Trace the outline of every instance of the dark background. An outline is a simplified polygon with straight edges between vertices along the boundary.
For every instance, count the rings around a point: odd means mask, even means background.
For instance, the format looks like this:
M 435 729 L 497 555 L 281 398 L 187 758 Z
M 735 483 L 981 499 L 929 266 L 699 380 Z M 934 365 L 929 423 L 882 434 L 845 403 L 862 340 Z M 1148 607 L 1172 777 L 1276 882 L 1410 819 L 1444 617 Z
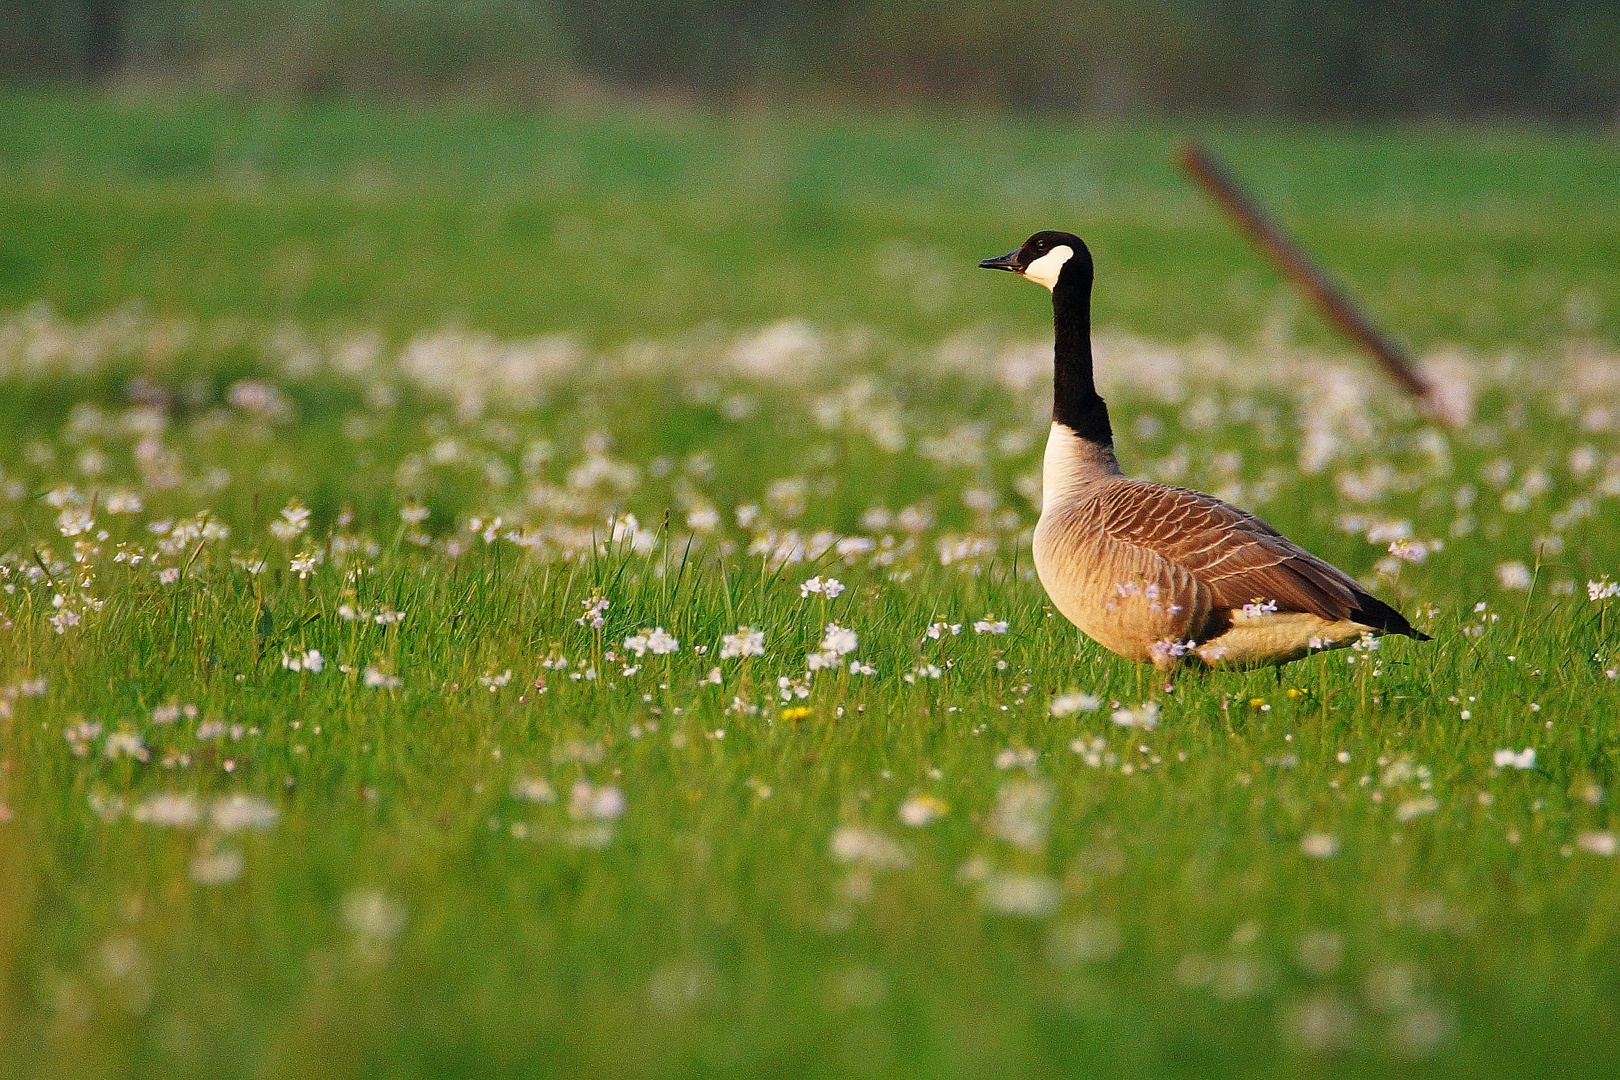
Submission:
M 306 98 L 345 95 L 557 103 L 638 96 L 684 104 L 728 106 L 801 102 L 880 107 L 966 108 L 1103 115 L 1216 114 L 1318 118 L 1500 118 L 1611 123 L 1620 118 L 1620 2 L 1605 0 L 1151 0 L 1140 2 L 1028 0 L 598 0 L 588 3 L 529 0 L 0 0 L 0 80 L 14 85 L 90 83 Z

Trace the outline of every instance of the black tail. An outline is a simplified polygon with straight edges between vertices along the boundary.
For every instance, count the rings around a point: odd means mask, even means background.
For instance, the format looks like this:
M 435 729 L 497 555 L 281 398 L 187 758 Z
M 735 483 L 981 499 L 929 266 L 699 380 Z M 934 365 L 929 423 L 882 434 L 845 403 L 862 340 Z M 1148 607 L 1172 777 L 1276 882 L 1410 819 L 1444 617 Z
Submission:
M 1410 637 L 1418 641 L 1431 641 L 1431 637 L 1414 628 L 1400 612 L 1370 595 L 1358 592 L 1356 596 L 1357 609 L 1351 612 L 1350 619 L 1357 623 L 1377 629 L 1384 633 Z

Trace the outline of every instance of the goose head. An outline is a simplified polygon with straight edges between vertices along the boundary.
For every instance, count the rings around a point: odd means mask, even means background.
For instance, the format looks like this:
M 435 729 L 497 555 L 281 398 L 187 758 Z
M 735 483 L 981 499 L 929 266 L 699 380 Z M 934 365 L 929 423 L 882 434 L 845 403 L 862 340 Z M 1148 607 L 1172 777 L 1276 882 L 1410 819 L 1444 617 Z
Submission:
M 999 257 L 984 260 L 979 264 L 981 268 L 1007 270 L 1021 275 L 1055 292 L 1059 284 L 1084 279 L 1084 284 L 1089 288 L 1092 271 L 1091 255 L 1084 242 L 1071 233 L 1047 230 L 1033 234 L 1019 249 Z

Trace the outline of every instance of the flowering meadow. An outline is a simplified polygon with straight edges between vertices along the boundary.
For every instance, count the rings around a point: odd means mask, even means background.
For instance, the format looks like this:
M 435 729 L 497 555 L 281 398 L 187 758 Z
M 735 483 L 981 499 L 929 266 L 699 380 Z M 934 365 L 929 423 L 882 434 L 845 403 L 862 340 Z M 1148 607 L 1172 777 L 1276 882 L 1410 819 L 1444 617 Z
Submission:
M 1425 216 L 1430 179 L 1367 170 L 1333 236 L 1372 236 L 1372 256 L 1382 314 L 1404 311 L 1454 427 L 1423 418 L 1229 247 L 1211 240 L 1188 271 L 1151 242 L 1132 278 L 1132 228 L 1214 234 L 1212 221 L 1143 178 L 1041 192 L 1019 154 L 1058 154 L 1039 129 L 1011 129 L 996 151 L 1007 169 L 952 173 L 948 126 L 885 120 L 897 162 L 934 154 L 940 169 L 882 173 L 896 203 L 950 210 L 938 236 L 810 196 L 782 211 L 788 252 L 818 230 L 867 252 L 840 278 L 813 254 L 740 262 L 732 240 L 681 230 L 728 197 L 722 182 L 687 177 L 678 193 L 612 195 L 602 154 L 724 143 L 718 121 L 647 121 L 658 138 L 579 120 L 541 155 L 520 119 L 430 116 L 428 126 L 507 134 L 506 179 L 444 179 L 398 117 L 371 153 L 417 180 L 284 163 L 249 181 L 224 152 L 131 178 L 149 148 L 185 146 L 183 110 L 5 100 L 15 118 L 61 109 L 83 121 L 63 165 L 12 128 L 0 177 L 0 215 L 31 205 L 55 231 L 0 247 L 0 444 L 0 1075 L 22 1077 L 1611 1075 L 1620 1030 L 1620 348 L 1614 335 L 1616 206 L 1491 201 L 1593 147 L 1496 134 L 1498 179 L 1461 176 L 1471 214 Z M 949 254 L 979 203 L 998 205 L 965 233 L 983 258 L 1048 225 L 1100 235 L 1096 356 L 1127 473 L 1203 489 L 1249 509 L 1362 580 L 1436 640 L 1372 640 L 1275 670 L 1156 677 L 1087 643 L 1049 606 L 1029 563 L 1050 397 L 1046 296 Z M 357 249 L 413 213 L 412 280 L 445 293 L 510 266 L 447 207 L 465 190 L 528 183 L 572 161 L 585 214 L 640 207 L 640 232 L 548 217 L 533 292 L 580 290 L 595 271 L 698 296 L 660 306 L 633 289 L 620 326 L 606 285 L 504 316 L 395 290 Z M 185 275 L 109 238 L 148 212 L 187 221 Z M 1237 133 L 1256 154 L 1339 162 L 1351 135 Z M 371 298 L 334 319 L 312 283 L 354 259 Z M 1408 272 L 1399 230 L 1420 250 L 1459 236 L 1459 279 Z M 351 232 L 265 240 L 303 201 L 350 221 Z M 1183 286 L 1191 310 L 1241 309 L 1195 335 L 1142 282 Z M 1082 161 L 1158 147 L 1156 134 L 1090 133 Z M 743 300 L 708 299 L 681 267 L 711 263 Z M 231 122 L 274 142 L 298 118 L 268 113 Z M 356 120 L 311 118 L 312 161 Z M 266 250 L 265 283 L 237 289 L 250 260 L 207 260 Z M 1341 199 L 1326 183 L 1303 191 L 1291 214 Z M 1421 158 L 1421 133 L 1368 159 Z M 48 209 L 90 192 L 82 222 Z

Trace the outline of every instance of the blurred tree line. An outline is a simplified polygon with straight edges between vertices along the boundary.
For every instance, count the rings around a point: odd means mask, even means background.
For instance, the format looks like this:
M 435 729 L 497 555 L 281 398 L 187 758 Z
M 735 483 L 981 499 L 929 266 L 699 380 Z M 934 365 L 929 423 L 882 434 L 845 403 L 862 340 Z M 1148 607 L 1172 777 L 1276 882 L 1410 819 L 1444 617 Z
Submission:
M 868 104 L 940 102 L 1028 110 L 1079 110 L 1106 115 L 1186 111 L 1324 117 L 1401 116 L 1511 116 L 1612 121 L 1620 111 L 1620 0 L 965 0 L 372 0 L 0 0 L 0 77 L 11 82 L 151 83 L 294 96 L 348 93 L 539 100 L 633 92 L 723 103 L 810 97 Z

